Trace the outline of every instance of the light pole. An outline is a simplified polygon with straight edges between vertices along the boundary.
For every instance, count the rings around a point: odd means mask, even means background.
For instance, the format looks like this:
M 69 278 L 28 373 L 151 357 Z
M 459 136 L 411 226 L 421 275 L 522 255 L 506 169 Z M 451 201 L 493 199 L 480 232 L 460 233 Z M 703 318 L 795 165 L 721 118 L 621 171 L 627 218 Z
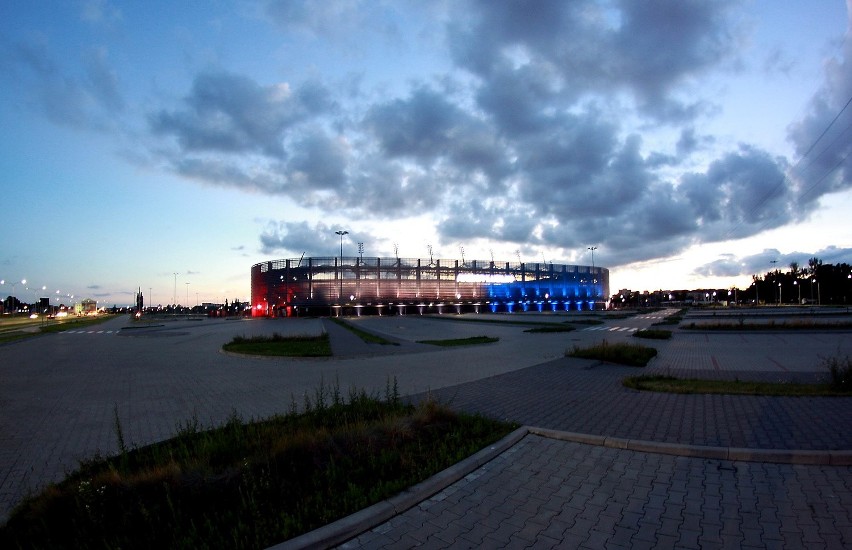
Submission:
M 12 315 L 14 318 L 17 308 L 17 304 L 18 300 L 14 295 L 14 291 L 15 287 L 18 283 L 18 281 L 12 281 L 11 284 L 12 288 L 12 292 L 9 296 L 13 299 L 9 301 L 12 308 Z M 19 284 L 26 285 L 26 279 L 22 279 Z M 0 281 L 0 284 L 5 284 L 5 281 Z M 12 300 L 16 300 L 13 303 Z
M 779 292 L 778 304 L 780 308 L 780 306 L 782 302 L 782 283 L 779 282 L 778 284 Z
M 343 254 L 343 250 L 342 246 L 343 236 L 349 233 L 347 230 L 339 230 L 334 232 L 340 237 L 340 266 L 339 264 L 340 289 L 338 298 L 340 302 L 342 300 L 343 278 L 343 259 L 342 261 Z
M 797 278 L 793 283 L 797 288 L 798 294 L 798 301 L 797 305 L 801 305 L 801 285 L 799 285 L 798 280 Z
M 588 247 L 588 250 L 592 251 L 591 252 L 592 268 L 594 271 L 594 251 L 599 247 L 595 246 Z
M 176 272 L 174 272 L 174 281 L 173 300 L 173 307 L 176 306 L 176 278 L 178 273 Z
M 188 295 L 190 282 L 185 282 L 186 288 L 186 307 L 190 307 L 187 305 L 189 304 L 188 299 Z

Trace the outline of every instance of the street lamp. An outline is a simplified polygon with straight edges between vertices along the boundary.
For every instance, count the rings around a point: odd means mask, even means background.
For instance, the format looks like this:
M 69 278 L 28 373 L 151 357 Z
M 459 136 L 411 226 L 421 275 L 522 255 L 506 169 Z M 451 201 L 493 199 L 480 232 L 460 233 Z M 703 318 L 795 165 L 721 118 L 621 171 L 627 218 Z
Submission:
M 17 304 L 18 300 L 14 295 L 14 291 L 15 287 L 18 283 L 18 281 L 12 281 L 11 283 L 12 289 L 12 293 L 11 291 L 10 297 L 16 301 L 14 302 L 10 301 L 10 305 L 12 305 L 12 314 L 14 318 L 17 308 Z M 26 279 L 22 279 L 19 284 L 26 285 Z M 5 284 L 5 280 L 0 280 L 0 284 Z
M 591 252 L 592 268 L 594 271 L 594 251 L 599 247 L 595 246 L 588 247 L 588 250 L 592 251 Z
M 798 305 L 801 305 L 801 285 L 798 284 L 798 279 L 797 279 L 792 283 L 797 287 L 798 295 Z
M 338 299 L 342 301 L 343 277 L 343 259 L 342 261 L 343 254 L 343 250 L 342 246 L 343 236 L 350 233 L 346 230 L 339 230 L 334 232 L 340 237 L 340 264 L 339 268 L 340 270 L 339 274 L 340 278 L 340 289 Z
M 778 305 L 780 306 L 782 302 L 782 283 L 779 282 L 778 284 L 779 292 L 779 300 Z

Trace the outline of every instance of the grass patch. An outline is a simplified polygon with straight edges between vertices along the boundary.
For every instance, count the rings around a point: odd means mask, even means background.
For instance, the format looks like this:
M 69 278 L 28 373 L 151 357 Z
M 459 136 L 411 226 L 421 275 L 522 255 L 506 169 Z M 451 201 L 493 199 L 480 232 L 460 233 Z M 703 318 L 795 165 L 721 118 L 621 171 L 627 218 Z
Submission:
M 633 336 L 636 337 L 650 339 L 660 339 L 658 340 L 670 339 L 672 335 L 672 332 L 668 330 L 652 329 L 642 329 L 644 330 L 639 330 L 633 333 Z
M 653 322 L 653 326 L 668 325 L 677 325 L 682 321 L 687 309 L 681 309 L 678 313 L 670 315 L 666 317 L 661 321 L 654 323 Z
M 111 316 L 101 315 L 93 317 L 67 318 L 60 320 L 49 320 L 47 324 L 39 328 L 42 333 L 54 333 L 83 328 L 100 324 L 114 317 Z
M 329 320 L 355 334 L 365 342 L 370 343 L 374 343 L 384 345 L 399 345 L 399 344 L 386 339 L 382 337 L 368 332 L 354 326 L 338 318 L 330 318 Z
M 848 396 L 852 395 L 852 390 L 838 390 L 833 388 L 831 384 L 813 384 L 754 382 L 736 380 L 732 381 L 718 380 L 682 379 L 670 376 L 658 375 L 643 375 L 625 378 L 622 382 L 624 386 L 638 390 L 684 394 L 719 394 L 769 396 Z
M 688 330 L 731 331 L 784 331 L 788 330 L 792 331 L 801 330 L 847 330 L 852 328 L 852 322 L 827 322 L 805 321 L 783 321 L 779 322 L 771 321 L 767 323 L 745 323 L 741 318 L 739 322 L 733 323 L 718 322 L 716 323 L 698 323 L 692 322 L 680 328 Z
M 472 415 L 457 414 L 432 401 L 416 406 L 402 405 L 394 389 L 389 400 L 350 391 L 348 400 L 335 388 L 321 387 L 312 398 L 307 395 L 303 414 L 291 413 L 259 422 L 243 423 L 235 412 L 223 426 L 202 432 L 196 417 L 180 428 L 176 437 L 165 442 L 125 451 L 115 457 L 88 461 L 78 471 L 18 506 L 0 532 L 0 545 L 4 548 L 39 548 L 72 546 L 90 548 L 263 548 L 307 532 L 387 498 L 460 461 L 509 433 L 515 426 Z
M 331 348 L 328 335 L 324 333 L 318 336 L 292 336 L 286 337 L 275 333 L 271 336 L 259 336 L 248 338 L 237 336 L 230 342 L 223 345 L 223 350 L 230 352 L 253 355 L 270 356 L 309 357 L 322 357 L 331 356 Z
M 554 326 L 546 326 L 536 327 L 524 330 L 525 333 L 555 333 L 570 332 L 576 329 L 575 327 L 568 325 L 558 325 Z
M 481 336 L 475 336 L 475 337 L 452 339 L 438 340 L 421 340 L 416 343 L 420 343 L 448 347 L 493 343 L 499 341 L 499 338 L 495 337 Z
M 638 344 L 620 343 L 610 344 L 605 340 L 600 344 L 586 348 L 580 348 L 576 346 L 570 351 L 566 351 L 566 356 L 573 357 L 591 359 L 597 359 L 602 361 L 632 366 L 644 367 L 651 359 L 657 355 L 657 351 L 655 348 L 642 346 Z
M 33 336 L 38 333 L 18 331 L 12 331 L 8 332 L 0 333 L 0 344 L 5 343 L 11 343 L 16 341 L 25 339 Z

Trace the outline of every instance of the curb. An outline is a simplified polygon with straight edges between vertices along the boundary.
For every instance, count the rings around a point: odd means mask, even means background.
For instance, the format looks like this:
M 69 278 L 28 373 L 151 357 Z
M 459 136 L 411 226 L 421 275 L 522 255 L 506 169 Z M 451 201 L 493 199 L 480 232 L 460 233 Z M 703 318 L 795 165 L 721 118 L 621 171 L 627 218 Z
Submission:
M 528 433 L 552 439 L 639 452 L 646 452 L 696 458 L 702 458 L 737 461 L 805 465 L 852 466 L 852 450 L 808 450 L 758 449 L 689 445 L 593 435 L 531 427 L 527 427 Z
M 311 548 L 328 548 L 342 543 L 387 521 L 425 500 L 469 474 L 515 445 L 529 433 L 528 427 L 521 427 L 484 449 L 395 496 L 375 504 L 325 526 L 270 547 L 269 550 L 293 550 Z
M 328 548 L 339 545 L 385 522 L 422 502 L 466 476 L 512 447 L 529 434 L 551 439 L 632 451 L 722 460 L 807 465 L 852 466 L 852 450 L 805 450 L 759 449 L 699 446 L 611 437 L 522 426 L 499 441 L 454 465 L 394 496 L 320 528 L 272 546 L 267 550 L 299 550 L 309 548 Z

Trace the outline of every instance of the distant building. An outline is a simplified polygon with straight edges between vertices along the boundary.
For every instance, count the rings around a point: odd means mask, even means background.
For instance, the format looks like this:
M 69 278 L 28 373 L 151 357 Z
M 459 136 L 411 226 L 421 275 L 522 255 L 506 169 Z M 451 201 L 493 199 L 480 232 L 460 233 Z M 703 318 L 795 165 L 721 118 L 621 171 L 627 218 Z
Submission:
M 494 261 L 363 257 L 288 258 L 258 263 L 251 267 L 252 316 L 396 314 L 484 312 L 542 312 L 601 309 L 607 305 L 609 290 L 609 270 L 601 267 L 547 263 L 499 262 Z
M 85 299 L 75 305 L 75 314 L 80 315 L 89 315 L 97 313 L 97 301 L 90 299 Z

